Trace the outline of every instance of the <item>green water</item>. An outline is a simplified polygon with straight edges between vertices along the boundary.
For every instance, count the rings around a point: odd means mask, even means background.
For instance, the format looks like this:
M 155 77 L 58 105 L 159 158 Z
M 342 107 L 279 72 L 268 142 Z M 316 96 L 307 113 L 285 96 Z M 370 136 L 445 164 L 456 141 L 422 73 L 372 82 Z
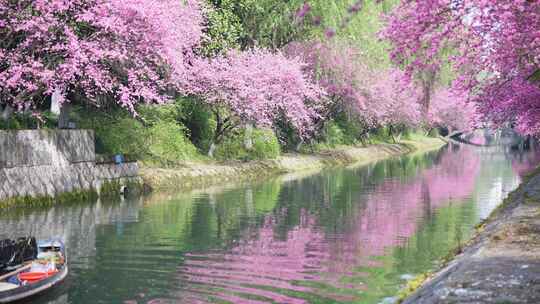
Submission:
M 0 237 L 13 237 L 31 233 L 41 238 L 60 236 L 65 239 L 69 250 L 70 275 L 64 284 L 39 297 L 32 299 L 30 303 L 357 303 L 391 303 L 395 294 L 408 278 L 430 269 L 453 248 L 466 241 L 475 225 L 489 214 L 519 182 L 521 174 L 538 161 L 533 153 L 516 154 L 502 148 L 478 148 L 454 146 L 434 153 L 398 158 L 362 167 L 326 170 L 320 173 L 280 177 L 263 183 L 215 188 L 197 192 L 170 194 L 156 194 L 145 198 L 91 203 L 37 210 L 14 210 L 0 214 Z

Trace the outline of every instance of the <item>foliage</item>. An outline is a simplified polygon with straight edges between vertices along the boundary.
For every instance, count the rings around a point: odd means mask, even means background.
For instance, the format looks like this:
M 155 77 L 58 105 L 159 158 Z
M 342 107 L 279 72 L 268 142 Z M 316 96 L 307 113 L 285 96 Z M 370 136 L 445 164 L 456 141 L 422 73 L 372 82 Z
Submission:
M 183 98 L 178 98 L 175 103 L 164 105 L 143 105 L 136 108 L 139 115 L 139 119 L 145 122 L 149 128 L 161 122 L 165 122 L 172 124 L 180 126 L 182 132 L 200 151 L 207 151 L 212 139 L 215 126 L 212 115 L 208 107 L 196 97 L 187 97 Z
M 515 123 L 518 130 L 525 134 L 540 134 L 540 88 L 537 81 L 540 74 L 540 40 L 538 36 L 540 28 L 540 1 L 528 1 L 477 0 L 457 1 L 445 0 L 443 1 L 406 1 L 397 7 L 389 19 L 389 24 L 384 33 L 392 44 L 391 56 L 395 63 L 406 66 L 409 73 L 415 75 L 424 70 L 438 70 L 445 60 L 450 62 L 459 76 L 453 84 L 454 88 L 462 92 L 476 104 L 482 121 L 490 121 L 499 126 L 507 122 Z M 449 49 L 453 51 L 454 55 L 445 56 Z
M 362 121 L 355 116 L 350 116 L 346 113 L 342 113 L 327 123 L 326 123 L 319 140 L 323 145 L 330 148 L 334 148 L 341 145 L 356 145 L 359 143 L 364 143 L 367 139 L 368 131 Z
M 273 49 L 280 49 L 291 43 L 315 39 L 325 39 L 328 32 L 334 32 L 337 39 L 350 41 L 353 46 L 360 49 L 365 62 L 372 67 L 388 67 L 389 61 L 386 51 L 387 44 L 378 38 L 378 32 L 383 26 L 380 15 L 388 11 L 396 4 L 398 0 L 374 1 L 363 1 L 360 6 L 358 0 L 332 1 L 314 0 L 310 1 L 298 0 L 289 1 L 277 0 L 208 0 L 214 8 L 208 16 L 208 31 L 211 45 L 238 46 L 242 49 L 248 49 L 255 46 Z M 231 43 L 238 36 L 237 44 Z
M 111 120 L 105 119 L 94 118 L 92 123 L 95 131 L 98 144 L 96 149 L 103 154 L 107 154 L 111 155 L 116 154 L 127 154 L 138 159 L 146 159 L 148 152 L 147 138 L 148 133 L 144 126 L 140 122 L 129 117 L 125 117 Z
M 196 0 L 178 1 L 99 0 L 49 1 L 28 0 L 18 1 L 0 0 L 0 95 L 4 105 L 8 104 L 20 111 L 41 106 L 56 90 L 62 97 L 62 102 L 68 95 L 96 104 L 112 98 L 125 108 L 134 111 L 134 105 L 142 101 L 162 103 L 168 100 L 167 92 L 173 87 L 181 91 L 186 89 L 187 62 L 193 57 L 192 49 L 200 42 L 202 17 Z
M 184 98 L 177 100 L 176 104 L 179 108 L 180 114 L 179 122 L 186 127 L 188 131 L 186 135 L 187 135 L 192 143 L 201 151 L 208 151 L 213 138 L 213 134 L 216 127 L 216 123 L 213 117 L 209 107 L 199 100 L 198 98 Z
M 274 159 L 280 156 L 280 146 L 277 138 L 271 130 L 265 129 L 254 129 L 251 135 L 253 143 L 253 147 L 250 149 L 246 149 L 245 144 L 246 131 L 243 128 L 241 131 L 229 137 L 220 145 L 216 151 L 216 157 L 219 159 L 229 159 L 252 160 Z
M 48 111 L 42 113 L 34 112 L 25 112 L 15 113 L 10 116 L 7 120 L 0 119 L 0 130 L 5 129 L 11 129 L 15 130 L 26 129 L 37 129 L 51 127 L 56 119 L 55 115 L 54 115 Z
M 397 4 L 398 0 L 387 0 L 381 1 L 375 0 L 361 1 L 355 0 L 333 1 L 311 0 L 313 1 L 286 1 L 286 9 L 279 10 L 290 14 L 289 22 L 295 25 L 297 33 L 292 41 L 299 42 L 309 40 L 331 40 L 335 38 L 340 41 L 346 41 L 359 50 L 362 57 L 363 62 L 372 68 L 389 68 L 389 60 L 386 50 L 388 46 L 386 42 L 379 39 L 378 34 L 384 25 L 381 15 L 388 12 L 391 8 Z M 294 14 L 288 13 L 292 8 L 297 9 Z M 275 18 L 272 14 L 268 14 L 266 18 L 271 19 Z
M 324 132 L 325 138 L 325 142 L 328 146 L 333 147 L 335 147 L 341 145 L 346 144 L 345 134 L 341 128 L 336 124 L 332 123 L 331 123 L 327 125 L 326 124 Z
M 208 1 L 205 6 L 204 14 L 206 18 L 205 36 L 202 41 L 202 52 L 204 55 L 211 56 L 226 52 L 231 49 L 236 49 L 240 47 L 240 41 L 245 34 L 241 19 L 235 12 L 234 8 L 243 2 L 239 1 L 224 0 L 226 1 Z
M 173 104 L 159 105 L 142 105 L 137 107 L 138 118 L 143 121 L 146 126 L 153 126 L 161 122 L 175 122 L 181 118 L 182 112 L 181 104 L 175 103 Z
M 241 49 L 249 49 L 255 47 L 264 47 L 273 49 L 277 49 L 296 39 L 300 39 L 305 32 L 303 28 L 299 26 L 294 17 L 297 9 L 303 5 L 303 0 L 286 1 L 280 0 L 209 0 L 219 14 L 217 18 L 210 16 L 209 20 L 210 28 L 209 32 L 211 37 L 218 40 L 224 36 L 220 34 L 222 30 L 218 28 L 220 24 L 224 24 L 226 28 L 234 27 L 235 31 L 235 35 L 239 34 L 237 42 Z
M 190 160 L 194 160 L 200 157 L 196 148 L 186 137 L 184 128 L 174 122 L 160 121 L 151 127 L 148 131 L 148 151 L 151 157 L 147 158 L 147 162 L 157 163 L 161 165 L 175 165 L 182 161 Z
M 339 40 L 346 40 L 352 46 L 360 51 L 359 55 L 362 57 L 362 62 L 372 68 L 382 69 L 388 68 L 390 64 L 387 51 L 388 46 L 387 42 L 379 39 L 379 32 L 384 26 L 384 21 L 380 16 L 386 13 L 397 4 L 398 0 L 387 0 L 383 1 L 371 0 L 360 1 L 356 0 L 334 1 L 319 1 L 309 1 L 311 15 L 306 22 L 310 19 L 320 25 L 311 28 L 311 37 L 330 40 L 333 38 Z

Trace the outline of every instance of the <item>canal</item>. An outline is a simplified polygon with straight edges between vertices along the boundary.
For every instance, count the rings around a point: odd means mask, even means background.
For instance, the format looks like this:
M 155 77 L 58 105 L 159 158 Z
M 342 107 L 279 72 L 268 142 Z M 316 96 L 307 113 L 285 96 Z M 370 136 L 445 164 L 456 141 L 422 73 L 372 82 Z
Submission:
M 280 177 L 260 183 L 209 189 L 197 192 L 164 194 L 157 193 L 145 198 L 67 205 L 38 209 L 14 209 L 0 214 L 0 237 L 13 237 L 30 234 L 43 238 L 59 236 L 65 239 L 68 246 L 71 272 L 66 282 L 52 291 L 31 301 L 38 304 L 53 303 L 287 303 L 389 303 L 406 280 L 430 269 L 453 248 L 462 244 L 470 237 L 475 225 L 488 216 L 507 194 L 518 186 L 521 178 L 539 159 L 537 153 L 513 151 L 506 147 L 473 147 L 454 144 L 439 151 L 387 160 L 365 166 L 326 170 L 322 172 Z

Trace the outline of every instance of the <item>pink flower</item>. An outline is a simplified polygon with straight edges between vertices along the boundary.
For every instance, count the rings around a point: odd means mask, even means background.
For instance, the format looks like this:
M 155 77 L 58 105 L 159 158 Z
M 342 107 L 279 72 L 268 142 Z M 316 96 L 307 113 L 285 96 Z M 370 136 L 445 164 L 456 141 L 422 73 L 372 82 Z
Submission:
M 34 107 L 33 100 L 26 97 L 36 95 L 35 102 L 42 100 L 43 95 L 50 95 L 57 87 L 82 92 L 90 99 L 105 95 L 113 98 L 124 107 L 134 111 L 134 105 L 140 102 L 165 103 L 169 98 L 166 93 L 175 88 L 181 92 L 188 92 L 189 87 L 186 81 L 190 60 L 194 57 L 193 48 L 198 45 L 202 32 L 203 17 L 198 6 L 198 0 L 177 1 L 173 0 L 152 1 L 130 0 L 46 0 L 25 1 L 26 9 L 5 1 L 0 1 L 0 26 L 9 28 L 0 32 L 0 40 L 9 42 L 1 45 L 10 45 L 9 49 L 0 48 L 0 58 L 3 64 L 0 72 L 0 93 L 7 102 L 20 107 L 19 96 L 24 96 L 25 102 Z M 125 81 L 124 75 L 129 75 L 129 82 Z

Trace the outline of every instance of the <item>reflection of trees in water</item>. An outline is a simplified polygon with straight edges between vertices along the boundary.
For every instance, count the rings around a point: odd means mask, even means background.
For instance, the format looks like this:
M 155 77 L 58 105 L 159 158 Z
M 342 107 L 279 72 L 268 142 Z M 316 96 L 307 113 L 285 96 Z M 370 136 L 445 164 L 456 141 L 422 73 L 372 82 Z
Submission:
M 0 216 L 0 238 L 12 238 L 27 235 L 33 235 L 40 239 L 47 239 L 53 237 L 60 237 L 65 241 L 71 270 L 66 283 L 47 293 L 41 298 L 41 302 L 53 304 L 76 303 L 85 303 L 81 300 L 73 301 L 68 293 L 70 288 L 74 290 L 84 290 L 84 283 L 80 284 L 81 279 L 76 273 L 93 271 L 95 264 L 95 258 L 98 254 L 99 247 L 96 243 L 99 235 L 99 226 L 115 223 L 117 232 L 121 235 L 124 223 L 134 222 L 138 221 L 138 213 L 142 205 L 141 199 L 132 201 L 84 203 L 73 205 L 62 205 L 49 208 L 31 209 L 27 208 L 9 211 Z
M 347 235 L 346 243 L 360 246 L 354 250 L 368 256 L 375 256 L 384 255 L 387 248 L 403 245 L 418 229 L 418 225 L 423 221 L 431 221 L 434 212 L 452 201 L 459 202 L 469 197 L 473 192 L 476 179 L 480 164 L 478 156 L 467 150 L 456 153 L 450 152 L 443 155 L 439 160 L 437 165 L 419 172 L 416 178 L 405 182 L 395 179 L 386 180 L 367 196 L 362 211 L 355 224 Z
M 311 288 L 294 285 L 294 281 L 302 281 L 310 277 L 317 277 L 309 272 L 324 272 L 318 249 L 323 240 L 323 234 L 314 230 L 314 219 L 306 214 L 300 216 L 302 224 L 289 231 L 284 239 L 275 238 L 274 229 L 276 224 L 274 216 L 267 216 L 254 237 L 239 240 L 236 246 L 225 252 L 188 254 L 180 272 L 183 289 L 182 297 L 189 294 L 189 299 L 196 299 L 203 301 L 208 294 L 224 300 L 228 300 L 237 293 L 244 293 L 281 303 L 304 303 L 306 302 L 279 292 L 285 290 L 303 293 L 311 291 Z M 251 303 L 248 299 L 236 299 L 235 303 Z
M 109 224 L 115 222 L 119 223 L 124 222 L 137 221 L 138 211 L 141 203 L 127 201 L 115 203 L 103 202 L 99 201 L 96 203 L 80 204 L 71 206 L 62 205 L 45 209 L 32 209 L 16 210 L 12 212 L 7 212 L 4 216 L 0 217 L 0 237 L 5 238 L 13 238 L 26 235 L 33 235 L 40 239 L 47 239 L 53 237 L 59 237 L 65 240 L 70 255 L 75 261 L 79 257 L 85 257 L 92 256 L 95 250 L 95 246 L 96 226 L 103 224 Z
M 463 237 L 463 232 L 475 219 L 474 204 L 466 204 L 478 188 L 478 179 L 485 180 L 485 189 L 491 189 L 493 178 L 513 174 L 502 150 L 481 150 L 452 145 L 445 149 L 423 156 L 409 156 L 348 170 L 331 170 L 318 175 L 283 183 L 276 181 L 226 191 L 162 197 L 141 202 L 103 203 L 81 206 L 63 206 L 40 211 L 32 211 L 0 218 L 0 229 L 18 235 L 34 230 L 47 237 L 57 235 L 65 237 L 79 269 L 76 284 L 69 292 L 73 303 L 81 303 L 83 297 L 97 293 L 102 300 L 122 302 L 141 292 L 157 297 L 168 295 L 188 303 L 213 301 L 212 297 L 239 303 L 277 302 L 304 303 L 361 301 L 367 303 L 376 302 L 397 284 L 391 274 L 398 272 L 421 271 Z M 515 180 L 503 178 L 502 183 Z M 100 273 L 109 273 L 103 279 Z
M 326 174 L 290 183 L 283 187 L 277 207 L 251 237 L 241 240 L 225 252 L 195 253 L 186 256 L 186 260 L 180 271 L 183 286 L 190 299 L 196 298 L 202 302 L 208 295 L 225 300 L 243 293 L 277 302 L 304 303 L 314 296 L 339 301 L 359 300 L 357 291 L 364 289 L 362 282 L 345 279 L 358 277 L 357 267 L 378 267 L 380 263 L 372 260 L 372 256 L 383 256 L 388 248 L 401 245 L 417 231 L 422 218 L 453 200 L 464 199 L 472 194 L 480 162 L 478 156 L 470 151 L 434 155 L 423 171 L 417 160 L 400 160 L 360 170 Z M 249 299 L 236 298 L 236 303 L 250 303 Z
M 516 152 L 512 153 L 512 166 L 515 172 L 520 176 L 524 176 L 532 170 L 540 165 L 540 149 L 534 149 L 529 151 L 521 152 Z

